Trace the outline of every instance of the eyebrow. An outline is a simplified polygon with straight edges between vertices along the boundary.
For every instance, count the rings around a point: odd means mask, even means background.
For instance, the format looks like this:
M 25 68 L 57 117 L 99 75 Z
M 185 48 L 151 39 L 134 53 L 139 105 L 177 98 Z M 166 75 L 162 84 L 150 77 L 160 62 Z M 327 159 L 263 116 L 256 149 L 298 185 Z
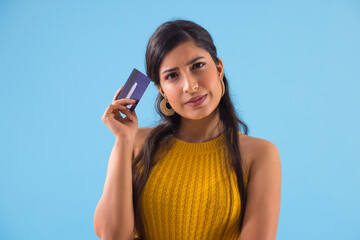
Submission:
M 185 64 L 188 65 L 189 65 L 193 63 L 199 59 L 204 58 L 206 57 L 200 56 L 198 57 L 197 57 L 190 61 Z M 178 69 L 178 67 L 173 67 L 175 68 L 168 69 L 163 71 L 162 74 L 173 71 Z

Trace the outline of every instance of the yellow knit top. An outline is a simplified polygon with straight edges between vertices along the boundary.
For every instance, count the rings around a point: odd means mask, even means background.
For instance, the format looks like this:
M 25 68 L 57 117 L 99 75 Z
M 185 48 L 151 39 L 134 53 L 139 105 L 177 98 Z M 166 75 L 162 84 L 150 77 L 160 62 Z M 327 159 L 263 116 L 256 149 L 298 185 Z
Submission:
M 215 139 L 201 143 L 189 143 L 173 137 L 171 147 L 159 160 L 151 170 L 143 191 L 140 214 L 144 228 L 146 240 L 160 240 L 179 239 L 183 240 L 214 239 L 231 240 L 240 238 L 239 222 L 241 203 L 235 171 L 231 168 L 225 168 L 225 159 L 227 155 L 223 133 Z M 248 181 L 243 168 L 245 187 Z M 227 175 L 226 169 L 229 169 L 229 175 Z M 230 176 L 230 184 L 227 176 Z M 137 232 L 135 238 L 139 238 Z M 160 148 L 158 152 L 164 150 Z

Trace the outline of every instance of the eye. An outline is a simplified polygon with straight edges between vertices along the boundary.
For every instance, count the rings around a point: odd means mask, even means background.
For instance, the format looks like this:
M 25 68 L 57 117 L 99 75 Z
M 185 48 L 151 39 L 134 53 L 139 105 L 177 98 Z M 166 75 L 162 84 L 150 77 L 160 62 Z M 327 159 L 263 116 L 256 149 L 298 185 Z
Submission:
M 196 66 L 201 67 L 205 65 L 205 63 L 201 62 L 197 62 L 199 63 L 195 63 L 193 66 L 193 69 L 195 65 Z
M 170 73 L 172 74 L 167 75 L 165 79 L 169 79 L 170 76 L 174 76 L 172 75 L 177 73 Z M 171 79 L 174 77 L 170 78 Z

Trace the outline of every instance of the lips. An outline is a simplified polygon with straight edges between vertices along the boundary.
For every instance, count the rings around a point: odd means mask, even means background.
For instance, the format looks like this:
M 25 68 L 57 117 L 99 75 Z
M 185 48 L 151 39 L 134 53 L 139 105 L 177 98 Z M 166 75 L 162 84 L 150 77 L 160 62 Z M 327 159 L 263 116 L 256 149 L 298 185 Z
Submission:
M 196 107 L 201 105 L 205 100 L 207 96 L 206 94 L 204 95 L 202 95 L 199 99 L 198 97 L 196 101 L 195 97 L 194 100 L 186 103 L 187 106 L 192 107 Z
M 205 96 L 205 94 L 203 95 L 198 96 L 191 98 L 190 99 L 190 100 L 185 103 L 188 103 L 195 102 L 199 100 L 200 99 Z

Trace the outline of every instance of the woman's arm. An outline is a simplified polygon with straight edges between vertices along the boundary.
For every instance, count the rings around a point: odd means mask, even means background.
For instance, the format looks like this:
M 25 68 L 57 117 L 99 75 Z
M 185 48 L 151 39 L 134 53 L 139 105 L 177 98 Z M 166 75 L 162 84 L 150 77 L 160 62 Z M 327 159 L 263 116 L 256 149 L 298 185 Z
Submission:
M 257 137 L 251 148 L 253 160 L 250 171 L 247 189 L 247 203 L 241 235 L 241 240 L 275 240 L 277 231 L 280 207 L 281 189 L 281 168 L 279 152 L 276 146 L 271 142 Z
M 102 239 L 130 239 L 134 228 L 134 216 L 132 190 L 132 158 L 134 142 L 134 139 L 128 138 L 123 138 L 121 139 L 117 139 L 110 156 L 103 193 L 96 208 L 94 218 L 94 230 L 98 237 Z

